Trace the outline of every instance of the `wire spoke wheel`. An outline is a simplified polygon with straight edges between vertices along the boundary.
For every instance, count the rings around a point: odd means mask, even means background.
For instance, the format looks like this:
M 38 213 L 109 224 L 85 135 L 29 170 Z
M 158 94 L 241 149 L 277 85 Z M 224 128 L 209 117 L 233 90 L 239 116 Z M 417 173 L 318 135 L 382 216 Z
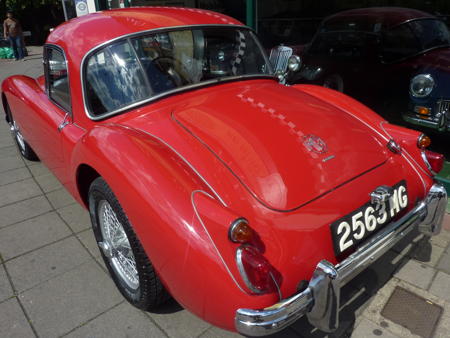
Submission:
M 136 266 L 136 261 L 134 256 L 127 236 L 125 230 L 111 206 L 106 200 L 101 200 L 98 204 L 99 225 L 102 234 L 103 240 L 99 245 L 108 259 L 116 273 L 130 289 L 135 290 L 139 288 L 139 278 Z
M 121 294 L 133 305 L 142 310 L 150 310 L 156 308 L 171 297 L 164 287 L 157 274 L 130 222 L 114 193 L 102 177 L 98 177 L 91 183 L 88 194 L 90 215 L 94 234 L 106 266 L 113 280 Z
M 14 118 L 8 103 L 6 103 L 6 107 L 7 120 L 9 124 L 11 133 L 14 140 L 17 145 L 19 151 L 24 158 L 31 161 L 37 161 L 39 160 L 37 156 L 32 149 L 23 136 L 21 131 L 19 125 Z

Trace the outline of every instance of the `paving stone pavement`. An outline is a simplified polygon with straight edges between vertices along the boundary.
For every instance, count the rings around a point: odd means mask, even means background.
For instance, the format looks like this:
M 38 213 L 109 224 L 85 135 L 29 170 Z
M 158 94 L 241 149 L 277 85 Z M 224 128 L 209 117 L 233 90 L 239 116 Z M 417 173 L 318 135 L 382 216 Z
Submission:
M 0 129 L 0 337 L 203 337 L 239 337 L 239 335 L 216 328 L 197 318 L 171 300 L 159 313 L 146 313 L 131 307 L 116 290 L 105 269 L 93 236 L 87 211 L 76 203 L 43 164 L 22 160 L 10 137 L 8 127 L 1 116 Z M 413 337 L 411 332 L 383 317 L 381 311 L 395 288 L 400 286 L 444 308 L 443 314 L 434 331 L 434 337 L 450 337 L 450 215 L 446 215 L 443 232 L 430 240 L 415 233 L 397 247 L 389 252 L 351 282 L 343 289 L 340 328 L 328 337 Z M 31 47 L 29 57 L 23 62 L 0 60 L 0 82 L 9 75 L 22 73 L 31 76 L 36 76 L 42 73 L 38 47 Z M 326 337 L 327 335 L 311 327 L 305 319 L 301 319 L 289 328 L 272 337 Z

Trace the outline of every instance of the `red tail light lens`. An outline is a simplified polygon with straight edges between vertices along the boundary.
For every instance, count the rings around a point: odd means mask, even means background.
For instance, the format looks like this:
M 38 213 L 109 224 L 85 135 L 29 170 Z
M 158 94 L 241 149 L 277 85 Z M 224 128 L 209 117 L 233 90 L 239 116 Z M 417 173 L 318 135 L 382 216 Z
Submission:
M 433 174 L 437 174 L 438 173 L 443 169 L 444 161 L 444 156 L 441 154 L 427 150 L 426 149 L 423 153 L 425 162 L 430 170 L 431 170 Z
M 237 249 L 237 262 L 239 270 L 245 282 L 251 291 L 258 294 L 271 292 L 277 290 L 277 286 L 275 283 L 275 277 L 274 269 L 265 257 L 255 248 L 251 246 L 243 246 Z

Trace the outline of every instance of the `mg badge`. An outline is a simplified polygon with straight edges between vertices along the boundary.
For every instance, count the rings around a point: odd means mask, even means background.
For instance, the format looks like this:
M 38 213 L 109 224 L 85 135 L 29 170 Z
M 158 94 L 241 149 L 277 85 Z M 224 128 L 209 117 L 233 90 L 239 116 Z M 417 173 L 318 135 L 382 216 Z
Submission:
M 309 134 L 311 135 L 307 135 L 303 136 L 303 145 L 310 151 L 320 154 L 326 153 L 327 151 L 327 146 L 325 142 L 322 139 L 315 135 Z

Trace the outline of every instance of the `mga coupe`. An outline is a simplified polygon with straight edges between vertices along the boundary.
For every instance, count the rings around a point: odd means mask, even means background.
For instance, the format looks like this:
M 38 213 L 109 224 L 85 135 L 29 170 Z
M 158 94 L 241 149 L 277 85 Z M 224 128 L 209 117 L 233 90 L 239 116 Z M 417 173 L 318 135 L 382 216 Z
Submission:
M 306 46 L 302 54 L 304 60 L 302 69 L 291 78 L 291 83 L 319 84 L 345 93 L 361 101 L 381 114 L 385 114 L 390 121 L 401 122 L 425 127 L 443 132 L 450 131 L 450 95 L 447 90 L 450 83 L 450 33 L 445 23 L 433 15 L 414 9 L 390 7 L 374 7 L 343 11 L 324 19 L 311 43 Z
M 43 55 L 44 75 L 40 77 L 11 76 L 2 83 L 2 101 L 8 122 L 21 154 L 29 160 L 42 160 L 80 204 L 89 210 L 96 240 L 107 267 L 118 289 L 129 302 L 140 309 L 150 310 L 161 304 L 171 295 L 184 307 L 213 325 L 255 336 L 269 334 L 280 330 L 306 315 L 312 324 L 324 331 L 335 331 L 338 323 L 340 288 L 415 228 L 428 235 L 439 233 L 447 201 L 446 191 L 432 177 L 442 166 L 443 156 L 426 149 L 430 139 L 420 133 L 390 124 L 363 105 L 341 93 L 320 86 L 306 85 L 286 86 L 280 83 L 253 31 L 230 17 L 198 9 L 150 7 L 113 10 L 87 15 L 60 25 L 48 36 Z

